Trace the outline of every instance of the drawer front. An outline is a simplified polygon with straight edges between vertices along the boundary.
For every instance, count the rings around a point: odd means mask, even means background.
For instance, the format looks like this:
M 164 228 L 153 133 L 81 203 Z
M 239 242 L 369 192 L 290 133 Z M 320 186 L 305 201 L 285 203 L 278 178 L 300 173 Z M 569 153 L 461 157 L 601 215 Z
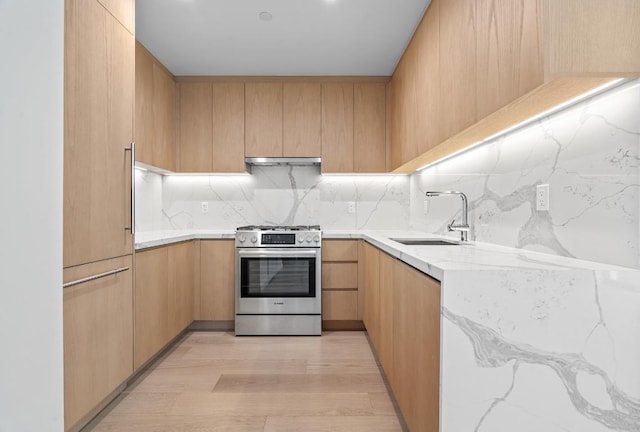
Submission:
M 323 240 L 322 245 L 322 257 L 323 261 L 351 261 L 356 262 L 358 259 L 358 244 L 357 240 Z
M 348 291 L 323 291 L 322 295 L 323 311 L 323 320 L 357 320 L 357 306 L 358 300 L 357 295 L 357 291 L 353 290 Z
M 323 263 L 322 268 L 322 289 L 358 289 L 358 267 L 357 263 L 338 263 L 332 262 L 330 263 Z

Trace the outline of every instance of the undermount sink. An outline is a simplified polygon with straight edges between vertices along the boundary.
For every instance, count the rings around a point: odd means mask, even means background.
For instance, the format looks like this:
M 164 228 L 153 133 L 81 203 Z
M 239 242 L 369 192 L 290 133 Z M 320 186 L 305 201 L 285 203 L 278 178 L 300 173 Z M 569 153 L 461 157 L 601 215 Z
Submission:
M 400 243 L 404 245 L 418 246 L 447 245 L 459 245 L 462 244 L 458 241 L 441 239 L 425 238 L 413 238 L 409 239 L 397 238 L 390 238 L 390 240 Z

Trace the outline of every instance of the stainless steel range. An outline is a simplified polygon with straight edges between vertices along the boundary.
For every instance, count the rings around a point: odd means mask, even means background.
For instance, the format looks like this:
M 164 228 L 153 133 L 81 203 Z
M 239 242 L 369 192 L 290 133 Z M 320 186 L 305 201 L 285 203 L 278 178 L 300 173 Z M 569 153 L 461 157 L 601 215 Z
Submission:
M 236 335 L 321 335 L 321 231 L 319 226 L 244 226 L 236 229 L 236 304 L 235 331 Z

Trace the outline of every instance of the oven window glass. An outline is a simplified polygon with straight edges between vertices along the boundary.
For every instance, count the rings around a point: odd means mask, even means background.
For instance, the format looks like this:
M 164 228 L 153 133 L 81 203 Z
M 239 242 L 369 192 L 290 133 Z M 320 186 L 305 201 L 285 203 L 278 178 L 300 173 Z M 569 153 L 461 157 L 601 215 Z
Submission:
M 260 258 L 241 258 L 241 297 L 316 297 L 315 270 L 316 258 L 295 258 L 264 257 Z

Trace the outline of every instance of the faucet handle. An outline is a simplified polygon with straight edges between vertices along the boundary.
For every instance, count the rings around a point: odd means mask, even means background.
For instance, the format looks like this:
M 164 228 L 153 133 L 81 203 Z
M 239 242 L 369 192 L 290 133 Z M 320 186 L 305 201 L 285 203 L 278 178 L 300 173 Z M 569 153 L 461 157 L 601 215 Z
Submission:
M 451 223 L 447 225 L 448 232 L 449 231 L 456 231 L 467 232 L 470 230 L 470 226 L 467 224 L 461 224 L 455 225 L 455 219 L 453 219 Z

